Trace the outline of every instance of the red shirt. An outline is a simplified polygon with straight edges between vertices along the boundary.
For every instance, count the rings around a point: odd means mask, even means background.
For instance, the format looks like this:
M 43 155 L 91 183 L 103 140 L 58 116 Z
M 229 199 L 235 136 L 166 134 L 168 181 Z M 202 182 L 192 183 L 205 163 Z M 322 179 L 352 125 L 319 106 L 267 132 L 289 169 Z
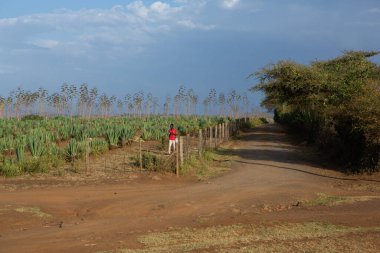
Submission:
M 176 138 L 177 131 L 174 127 L 173 129 L 170 129 L 169 132 L 169 140 L 175 140 Z

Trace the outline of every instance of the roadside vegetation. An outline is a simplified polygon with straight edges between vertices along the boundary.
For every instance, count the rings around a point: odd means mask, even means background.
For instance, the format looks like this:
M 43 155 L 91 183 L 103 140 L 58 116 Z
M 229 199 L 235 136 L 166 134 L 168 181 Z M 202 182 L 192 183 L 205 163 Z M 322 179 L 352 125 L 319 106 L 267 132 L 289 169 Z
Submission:
M 253 91 L 262 91 L 266 96 L 261 105 L 274 112 L 274 117 L 277 122 L 287 124 L 299 132 L 304 132 L 309 143 L 315 143 L 334 161 L 344 165 L 348 173 L 367 172 L 372 172 L 380 170 L 380 66 L 370 61 L 369 58 L 379 54 L 378 52 L 349 51 L 339 57 L 325 61 L 315 61 L 308 65 L 300 64 L 293 61 L 282 61 L 265 67 L 249 77 L 256 77 L 260 83 L 250 89 Z
M 194 176 L 201 181 L 205 181 L 215 177 L 229 170 L 231 164 L 231 160 L 229 156 L 221 153 L 222 147 L 217 150 L 207 150 L 203 151 L 201 156 L 192 155 L 189 159 L 187 159 L 181 169 L 181 173 L 185 175 L 189 175 Z
M 339 226 L 327 223 L 309 222 L 307 223 L 280 223 L 273 225 L 240 225 L 222 226 L 203 228 L 186 228 L 176 229 L 166 232 L 160 232 L 139 236 L 138 241 L 145 247 L 142 249 L 122 249 L 114 251 L 110 251 L 107 253 L 134 253 L 157 252 L 269 252 L 377 252 L 378 240 L 376 240 L 380 231 L 380 227 L 355 227 Z M 360 235 L 353 239 L 351 235 Z

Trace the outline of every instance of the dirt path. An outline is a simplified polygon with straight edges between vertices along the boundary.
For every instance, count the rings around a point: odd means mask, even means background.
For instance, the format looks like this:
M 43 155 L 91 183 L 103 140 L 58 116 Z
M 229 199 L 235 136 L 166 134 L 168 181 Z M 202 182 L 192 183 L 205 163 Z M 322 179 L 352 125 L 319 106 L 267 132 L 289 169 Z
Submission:
M 323 222 L 351 227 L 380 227 L 380 182 L 374 177 L 364 180 L 358 180 L 333 171 L 323 169 L 307 161 L 304 147 L 294 145 L 290 137 L 278 125 L 267 125 L 245 134 L 238 140 L 231 142 L 225 147 L 234 157 L 230 172 L 207 182 L 198 182 L 161 176 L 161 180 L 145 179 L 125 180 L 77 186 L 56 187 L 52 186 L 32 189 L 0 190 L 0 252 L 95 252 L 129 248 L 143 248 L 142 244 L 137 240 L 138 236 L 145 235 L 152 232 L 169 231 L 186 227 L 201 229 L 221 225 L 227 226 L 237 224 L 262 224 L 266 226 L 284 222 L 291 223 Z M 380 232 L 358 234 L 356 239 L 369 237 L 367 241 L 374 241 L 372 250 L 380 250 L 379 238 Z M 4 178 L 0 183 L 8 183 Z

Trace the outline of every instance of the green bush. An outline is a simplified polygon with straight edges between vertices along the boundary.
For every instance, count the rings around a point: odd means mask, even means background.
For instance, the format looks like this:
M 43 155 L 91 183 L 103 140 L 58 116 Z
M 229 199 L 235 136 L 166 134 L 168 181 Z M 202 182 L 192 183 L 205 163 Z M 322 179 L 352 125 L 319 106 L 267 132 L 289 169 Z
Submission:
M 71 139 L 67 147 L 66 148 L 65 152 L 65 156 L 68 161 L 74 162 L 75 160 L 76 159 L 81 157 L 83 153 L 83 148 L 80 144 L 80 143 L 75 140 L 77 139 Z
M 23 169 L 20 165 L 19 163 L 14 163 L 13 161 L 9 160 L 5 160 L 4 162 L 0 164 L 0 175 L 8 177 L 11 177 L 20 175 L 23 173 Z
M 274 110 L 274 121 L 287 124 L 301 133 L 305 133 L 309 142 L 318 144 L 330 157 L 348 167 L 351 172 L 373 171 L 380 170 L 380 67 L 368 59 L 380 52 L 347 52 L 343 55 L 334 59 L 326 61 L 315 61 L 309 65 L 304 65 L 289 61 L 281 61 L 256 72 L 253 76 L 257 77 L 260 83 L 251 89 L 254 91 L 262 91 L 266 95 L 261 104 L 270 110 Z
M 248 121 L 244 121 L 243 125 L 242 126 L 243 129 L 249 129 L 257 127 L 267 123 L 269 123 L 265 120 L 264 122 L 261 118 L 253 117 L 251 118 L 249 118 Z
M 147 170 L 149 171 L 160 172 L 174 172 L 176 167 L 175 165 L 175 161 L 174 159 L 156 155 L 149 152 L 146 152 L 142 154 L 142 167 Z M 140 161 L 139 156 L 134 157 L 135 163 L 136 166 L 140 166 Z
M 48 173 L 50 170 L 51 162 L 49 158 L 47 157 L 32 157 L 32 158 L 22 163 L 21 163 L 23 170 L 24 171 L 28 173 Z
M 44 120 L 44 117 L 43 116 L 31 114 L 32 115 L 29 115 L 23 116 L 21 120 L 24 121 L 30 120 L 33 121 L 40 121 Z
M 109 150 L 108 142 L 103 139 L 97 138 L 93 139 L 92 139 L 89 144 L 90 146 L 90 154 L 95 155 L 99 155 L 103 153 L 104 153 Z

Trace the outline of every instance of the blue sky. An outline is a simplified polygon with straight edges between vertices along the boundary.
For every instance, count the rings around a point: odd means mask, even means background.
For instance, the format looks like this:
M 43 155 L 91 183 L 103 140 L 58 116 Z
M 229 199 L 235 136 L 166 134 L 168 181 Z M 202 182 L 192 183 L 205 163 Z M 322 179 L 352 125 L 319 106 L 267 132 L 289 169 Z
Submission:
M 245 78 L 267 64 L 288 58 L 305 64 L 317 59 L 323 60 L 338 56 L 345 50 L 380 50 L 380 0 L 313 0 L 163 0 L 159 1 L 89 0 L 44 1 L 40 0 L 1 0 L 0 6 L 0 95 L 5 96 L 12 90 L 20 86 L 25 89 L 36 89 L 41 86 L 56 91 L 62 83 L 76 84 L 87 83 L 111 94 L 121 96 L 141 90 L 151 92 L 162 99 L 167 95 L 175 93 L 180 85 L 192 88 L 200 95 L 206 96 L 210 87 L 227 93 L 232 88 L 244 92 L 256 82 Z M 260 95 L 250 95 L 251 102 L 257 106 L 260 101 Z M 374 62 L 380 62 L 379 57 L 375 57 Z

